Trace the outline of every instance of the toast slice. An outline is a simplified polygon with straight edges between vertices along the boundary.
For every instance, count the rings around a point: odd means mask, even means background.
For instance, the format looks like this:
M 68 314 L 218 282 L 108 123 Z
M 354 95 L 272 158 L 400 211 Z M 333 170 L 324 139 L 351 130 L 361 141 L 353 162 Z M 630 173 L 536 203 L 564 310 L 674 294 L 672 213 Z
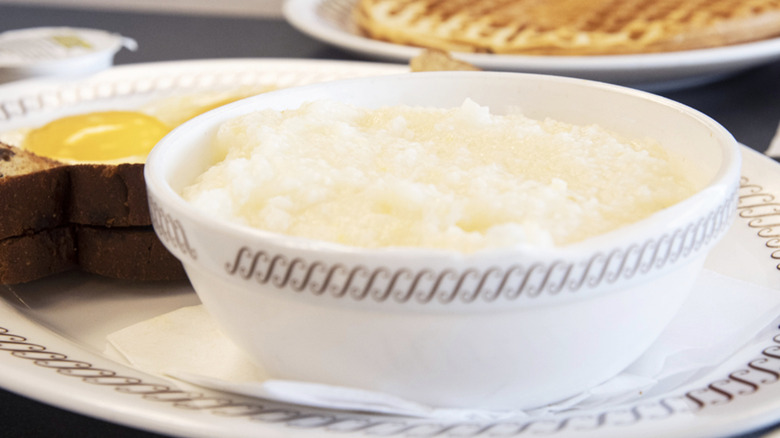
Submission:
M 780 0 L 625 0 L 621 1 L 607 0 L 467 0 L 442 1 L 438 0 L 359 0 L 353 15 L 355 23 L 369 37 L 394 43 L 452 51 L 507 54 L 548 55 L 605 55 L 678 51 L 722 46 L 760 40 L 780 35 Z
M 151 226 L 142 163 L 105 164 L 82 164 L 68 165 L 33 153 L 17 147 L 0 143 L 0 224 L 0 239 L 71 223 L 98 226 Z
M 180 262 L 164 248 L 151 227 L 143 173 L 143 164 L 89 164 L 67 165 L 13 146 L 0 143 L 0 285 L 27 282 L 74 268 L 108 277 L 129 280 L 177 280 L 187 278 Z

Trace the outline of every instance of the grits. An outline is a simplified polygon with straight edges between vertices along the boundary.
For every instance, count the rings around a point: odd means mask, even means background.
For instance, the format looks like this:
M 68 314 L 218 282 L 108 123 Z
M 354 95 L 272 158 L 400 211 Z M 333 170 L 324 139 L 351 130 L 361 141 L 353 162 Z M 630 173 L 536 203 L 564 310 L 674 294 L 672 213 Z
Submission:
M 469 252 L 522 245 L 559 246 L 577 242 L 640 220 L 691 195 L 697 188 L 688 168 L 653 140 L 624 139 L 599 126 L 576 126 L 553 120 L 534 120 L 517 113 L 494 115 L 488 109 L 467 99 L 459 108 L 439 109 L 402 106 L 364 109 L 332 101 L 314 101 L 290 111 L 261 110 L 227 122 L 220 127 L 215 143 L 220 160 L 183 191 L 182 196 L 206 214 L 220 216 L 237 223 L 277 233 L 361 247 L 423 247 Z

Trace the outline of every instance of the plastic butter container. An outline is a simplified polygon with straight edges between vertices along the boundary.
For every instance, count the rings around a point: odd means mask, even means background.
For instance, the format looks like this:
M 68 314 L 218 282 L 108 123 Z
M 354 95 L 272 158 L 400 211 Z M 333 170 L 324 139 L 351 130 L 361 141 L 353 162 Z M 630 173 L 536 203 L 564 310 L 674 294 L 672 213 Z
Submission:
M 109 67 L 113 64 L 114 55 L 123 47 L 133 51 L 138 46 L 134 40 L 114 33 L 93 29 L 62 27 L 42 27 L 7 31 L 0 33 L 0 83 L 42 76 L 63 77 L 73 77 L 91 74 Z

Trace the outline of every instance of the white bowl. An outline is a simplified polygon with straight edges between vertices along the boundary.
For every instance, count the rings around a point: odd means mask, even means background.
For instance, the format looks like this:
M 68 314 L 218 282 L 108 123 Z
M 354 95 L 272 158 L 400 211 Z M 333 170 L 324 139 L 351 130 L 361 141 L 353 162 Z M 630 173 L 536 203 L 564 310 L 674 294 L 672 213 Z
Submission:
M 566 398 L 612 377 L 641 355 L 663 330 L 685 300 L 711 246 L 724 234 L 733 219 L 740 166 L 739 150 L 732 136 L 713 120 L 681 104 L 630 89 L 575 79 L 514 73 L 452 72 L 411 74 L 342 81 L 283 90 L 253 97 L 213 110 L 177 128 L 157 145 L 148 159 L 145 172 L 154 227 L 171 252 L 180 258 L 203 304 L 231 338 L 273 377 L 377 390 L 436 406 L 507 409 L 530 408 Z M 498 112 L 517 105 L 532 118 L 548 117 L 574 124 L 595 123 L 631 138 L 653 137 L 702 171 L 704 187 L 691 197 L 634 224 L 566 247 L 530 250 L 498 250 L 469 254 L 419 249 L 363 249 L 284 236 L 203 217 L 178 194 L 211 164 L 211 143 L 216 129 L 222 122 L 262 108 L 289 109 L 311 100 L 333 99 L 369 107 L 400 104 L 451 107 L 460 105 L 467 97 Z

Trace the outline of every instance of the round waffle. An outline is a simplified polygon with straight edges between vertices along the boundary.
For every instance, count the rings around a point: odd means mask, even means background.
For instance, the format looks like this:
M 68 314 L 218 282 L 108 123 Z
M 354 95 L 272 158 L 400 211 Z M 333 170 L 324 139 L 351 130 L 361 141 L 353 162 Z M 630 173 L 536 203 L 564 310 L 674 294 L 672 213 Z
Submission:
M 452 51 L 506 54 L 568 55 L 596 55 L 664 52 L 714 47 L 754 41 L 780 35 L 780 0 L 474 0 L 358 0 L 354 15 L 358 27 L 369 37 L 394 43 Z

